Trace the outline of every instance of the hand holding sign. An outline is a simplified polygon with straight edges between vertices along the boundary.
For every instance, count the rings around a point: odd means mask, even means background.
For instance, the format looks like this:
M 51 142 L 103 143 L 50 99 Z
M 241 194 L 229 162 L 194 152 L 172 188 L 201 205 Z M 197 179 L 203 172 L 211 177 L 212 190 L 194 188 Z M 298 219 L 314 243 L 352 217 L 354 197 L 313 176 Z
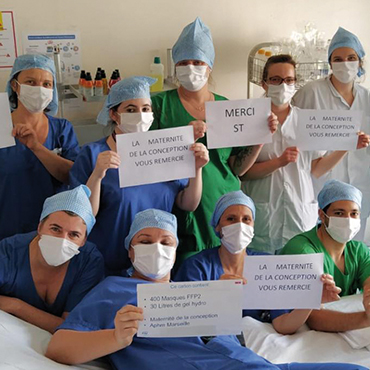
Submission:
M 363 132 L 359 132 L 358 135 L 357 149 L 360 149 L 365 148 L 369 145 L 370 141 L 370 136 L 366 134 Z
M 270 130 L 271 134 L 274 134 L 276 131 L 279 123 L 278 118 L 272 111 L 271 114 L 268 118 L 268 126 Z
M 108 169 L 116 169 L 119 167 L 120 163 L 120 158 L 118 154 L 116 152 L 112 151 L 106 151 L 99 154 L 97 160 L 95 167 L 93 171 L 93 175 L 98 179 L 102 180 L 105 176 Z
M 196 141 L 200 138 L 204 137 L 207 127 L 205 122 L 201 120 L 190 121 L 189 125 L 193 126 L 194 134 L 194 140 Z
M 28 148 L 33 151 L 40 144 L 36 133 L 32 126 L 29 123 L 25 124 L 17 123 L 13 129 L 12 134 L 17 139 Z
M 122 349 L 128 346 L 132 343 L 133 337 L 138 331 L 139 321 L 143 321 L 143 312 L 142 308 L 136 307 L 131 305 L 127 305 L 120 309 L 116 314 L 114 321 L 114 336 L 117 342 Z
M 342 288 L 337 287 L 333 278 L 330 274 L 323 274 L 321 277 L 321 281 L 322 281 L 324 285 L 323 286 L 322 298 L 321 303 L 328 303 L 334 301 L 340 300 L 339 293 L 340 295 L 341 289 Z
M 193 144 L 190 148 L 194 153 L 195 159 L 195 165 L 196 169 L 199 169 L 204 167 L 209 161 L 209 153 L 206 147 L 201 143 L 195 143 L 197 144 Z

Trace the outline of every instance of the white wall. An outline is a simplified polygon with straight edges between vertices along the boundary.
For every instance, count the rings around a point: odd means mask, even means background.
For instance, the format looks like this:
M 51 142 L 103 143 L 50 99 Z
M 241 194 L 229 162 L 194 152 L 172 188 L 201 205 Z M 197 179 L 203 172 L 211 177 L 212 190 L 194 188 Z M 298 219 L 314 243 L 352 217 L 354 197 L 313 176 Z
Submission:
M 22 33 L 29 31 L 62 31 L 79 30 L 81 35 L 83 68 L 94 72 L 97 66 L 101 66 L 108 71 L 119 68 L 124 76 L 136 74 L 147 74 L 153 56 L 159 54 L 165 62 L 167 48 L 173 45 L 184 26 L 200 16 L 211 29 L 216 49 L 216 58 L 213 76 L 215 83 L 215 91 L 230 98 L 246 98 L 247 57 L 251 48 L 258 43 L 289 36 L 293 30 L 300 30 L 306 22 L 312 22 L 330 38 L 340 25 L 358 35 L 365 49 L 370 55 L 370 23 L 368 19 L 370 12 L 370 1 L 364 0 L 182 0 L 1 0 L 0 10 L 14 10 L 19 53 L 22 53 Z M 4 90 L 9 70 L 0 72 L 0 91 Z M 370 78 L 365 82 L 365 86 L 370 85 Z

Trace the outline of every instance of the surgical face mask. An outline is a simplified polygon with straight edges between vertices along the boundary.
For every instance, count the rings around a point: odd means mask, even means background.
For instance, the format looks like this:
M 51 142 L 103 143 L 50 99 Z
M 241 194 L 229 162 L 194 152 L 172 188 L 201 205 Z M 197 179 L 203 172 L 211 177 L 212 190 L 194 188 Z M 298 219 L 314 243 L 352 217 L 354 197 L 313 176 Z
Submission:
M 174 264 L 176 252 L 176 247 L 163 245 L 160 243 L 155 243 L 151 244 L 139 244 L 132 246 L 134 250 L 135 254 L 134 260 L 132 264 L 136 271 L 149 278 L 154 279 L 160 279 L 166 276 L 171 270 Z
M 152 112 L 139 112 L 135 113 L 120 113 L 120 123 L 118 127 L 122 132 L 127 133 L 145 132 L 148 131 L 154 119 Z
M 58 266 L 70 260 L 71 258 L 80 253 L 79 250 L 79 246 L 72 242 L 66 239 L 52 236 L 50 235 L 41 235 L 38 244 L 40 248 L 43 257 L 48 265 L 54 266 Z
M 251 242 L 253 238 L 254 234 L 254 228 L 251 226 L 244 223 L 236 223 L 221 228 L 222 234 L 221 242 L 231 254 L 238 254 L 242 252 Z
M 333 239 L 339 243 L 346 243 L 354 238 L 360 229 L 361 225 L 361 220 L 359 219 L 348 217 L 350 218 L 336 217 L 330 217 L 325 214 L 325 215 L 329 220 L 328 226 L 325 225 L 326 230 Z
M 279 85 L 274 85 L 268 84 L 267 97 L 271 97 L 272 103 L 276 106 L 280 106 L 285 104 L 291 101 L 292 98 L 295 93 L 295 85 L 288 85 L 283 82 Z
M 336 79 L 343 83 L 349 83 L 355 80 L 356 77 L 359 69 L 359 61 L 351 61 L 347 62 L 333 62 L 331 65 L 332 70 L 334 75 Z
M 39 86 L 31 86 L 23 84 L 20 84 L 17 82 L 20 86 L 20 90 L 18 94 L 18 98 L 20 101 L 29 112 L 34 113 L 42 112 L 49 104 L 53 98 L 53 89 L 51 89 Z
M 200 66 L 188 65 L 186 66 L 176 66 L 176 76 L 180 83 L 186 90 L 194 92 L 198 91 L 204 87 L 208 80 L 208 71 L 207 73 L 208 66 Z

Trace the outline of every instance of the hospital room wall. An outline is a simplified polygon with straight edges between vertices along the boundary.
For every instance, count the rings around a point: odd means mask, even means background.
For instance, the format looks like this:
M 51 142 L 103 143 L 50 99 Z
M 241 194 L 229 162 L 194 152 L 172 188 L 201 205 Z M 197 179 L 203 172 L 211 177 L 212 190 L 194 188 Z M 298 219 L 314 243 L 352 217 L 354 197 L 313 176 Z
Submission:
M 214 90 L 230 98 L 245 98 L 247 94 L 247 57 L 252 47 L 261 42 L 277 40 L 290 35 L 293 30 L 301 30 L 306 22 L 313 22 L 329 39 L 340 25 L 358 35 L 366 51 L 370 54 L 370 24 L 367 19 L 370 12 L 370 1 L 366 0 L 259 0 L 103 0 L 1 0 L 1 10 L 14 10 L 19 55 L 22 53 L 22 34 L 28 31 L 80 31 L 82 47 L 82 62 L 84 69 L 95 71 L 97 66 L 101 66 L 108 71 L 119 68 L 124 76 L 147 74 L 153 57 L 158 54 L 166 61 L 166 49 L 172 47 L 183 27 L 199 16 L 211 28 L 216 50 L 216 59 L 213 74 Z M 4 90 L 9 70 L 2 70 L 0 74 L 0 89 Z M 370 87 L 369 76 L 363 85 Z

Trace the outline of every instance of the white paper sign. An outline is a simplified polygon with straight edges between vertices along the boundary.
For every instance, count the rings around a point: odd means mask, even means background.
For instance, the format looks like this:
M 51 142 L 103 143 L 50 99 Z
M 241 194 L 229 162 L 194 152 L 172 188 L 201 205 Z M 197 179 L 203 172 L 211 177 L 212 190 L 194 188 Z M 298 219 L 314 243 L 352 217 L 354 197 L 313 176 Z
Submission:
M 206 110 L 207 134 L 207 145 L 208 149 L 219 148 L 234 147 L 270 143 L 272 142 L 272 136 L 268 126 L 268 118 L 271 113 L 271 98 L 261 98 L 258 99 L 219 101 L 206 102 L 205 106 Z
M 226 280 L 224 281 L 209 281 L 197 282 L 165 283 L 141 284 L 137 286 L 138 304 L 144 311 L 144 320 L 139 323 L 138 337 L 178 337 L 223 335 L 240 334 L 242 319 L 242 282 L 235 280 Z
M 320 308 L 323 284 L 320 280 L 323 270 L 323 253 L 316 254 L 269 256 L 250 256 L 245 258 L 244 269 L 244 276 L 247 280 L 247 284 L 242 287 L 244 287 L 243 298 L 243 309 L 293 309 L 297 308 L 314 309 Z
M 295 145 L 301 150 L 356 150 L 358 138 L 357 132 L 360 131 L 363 115 L 362 111 L 342 110 L 314 110 L 304 109 L 298 111 L 298 124 Z
M 0 118 L 1 116 L 0 125 L 0 148 L 10 147 L 15 145 L 15 140 L 11 134 L 13 127 L 11 116 L 9 101 L 7 93 L 0 93 Z
M 116 136 L 117 144 L 117 151 L 121 160 L 121 165 L 119 169 L 120 187 L 125 187 L 195 177 L 195 161 L 194 152 L 189 149 L 194 140 L 193 127 L 191 126 L 177 128 L 157 130 L 141 133 L 135 133 L 119 135 Z

